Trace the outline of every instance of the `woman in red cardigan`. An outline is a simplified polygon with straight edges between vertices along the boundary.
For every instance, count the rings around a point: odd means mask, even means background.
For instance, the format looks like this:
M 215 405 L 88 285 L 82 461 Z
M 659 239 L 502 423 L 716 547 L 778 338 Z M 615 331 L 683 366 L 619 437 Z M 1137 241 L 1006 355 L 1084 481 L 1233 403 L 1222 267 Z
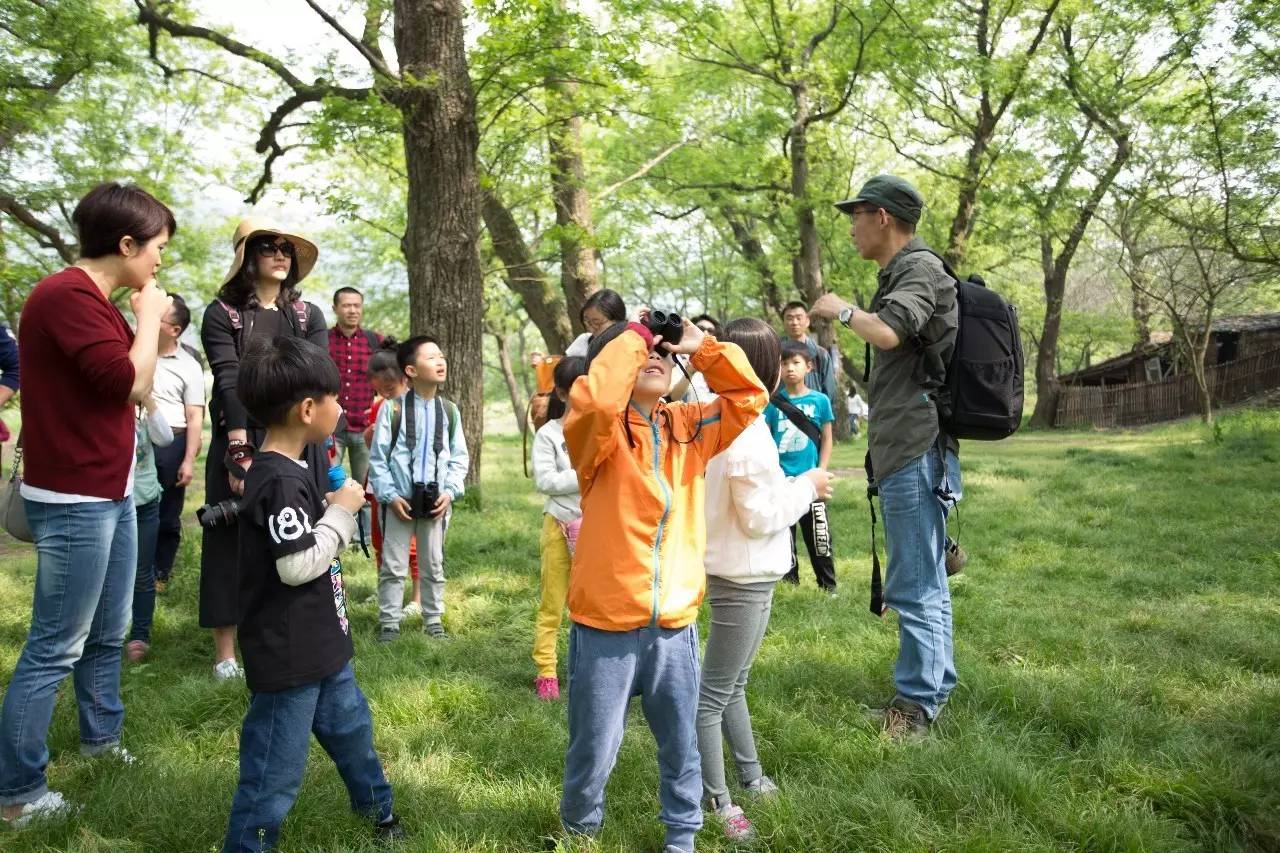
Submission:
M 49 757 L 46 741 L 59 683 L 73 673 L 83 753 L 133 760 L 119 744 L 124 712 L 119 690 L 122 645 L 130 614 L 137 558 L 136 515 L 132 497 L 135 405 L 150 391 L 156 363 L 160 323 L 172 303 L 154 281 L 165 245 L 177 228 L 170 209 L 140 188 L 109 183 L 94 188 L 81 201 L 71 217 L 78 231 L 81 257 L 76 264 L 37 283 L 23 308 L 19 330 L 25 477 L 22 494 L 38 554 L 31 627 L 5 696 L 0 722 L 0 804 L 5 822 L 18 827 L 36 817 L 70 811 L 61 795 L 47 788 L 45 770 Z M 119 288 L 128 288 L 137 326 L 136 335 L 108 297 Z

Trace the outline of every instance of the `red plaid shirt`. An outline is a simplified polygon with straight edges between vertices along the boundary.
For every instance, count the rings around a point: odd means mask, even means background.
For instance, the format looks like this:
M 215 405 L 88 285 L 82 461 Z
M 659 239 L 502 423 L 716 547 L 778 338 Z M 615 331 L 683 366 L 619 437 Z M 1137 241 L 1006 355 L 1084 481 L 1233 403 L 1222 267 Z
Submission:
M 346 414 L 348 432 L 362 432 L 367 425 L 368 411 L 375 394 L 367 375 L 368 364 L 372 353 L 369 337 L 371 333 L 375 340 L 381 341 L 381 336 L 358 328 L 351 337 L 346 337 L 337 325 L 329 331 L 329 353 L 339 371 L 341 383 L 338 399 Z

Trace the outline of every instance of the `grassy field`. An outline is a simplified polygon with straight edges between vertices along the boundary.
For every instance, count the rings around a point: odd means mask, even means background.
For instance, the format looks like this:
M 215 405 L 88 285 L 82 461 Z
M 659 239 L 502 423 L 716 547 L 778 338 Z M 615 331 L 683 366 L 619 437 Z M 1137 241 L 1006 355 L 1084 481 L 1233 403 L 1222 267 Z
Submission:
M 749 690 L 763 762 L 784 792 L 778 802 L 748 809 L 761 837 L 756 848 L 779 851 L 928 850 L 1278 850 L 1280 839 L 1280 411 L 1229 414 L 1215 433 L 1195 424 L 1116 433 L 1029 433 L 999 444 L 965 446 L 961 536 L 972 562 L 954 586 L 959 684 L 940 728 L 923 744 L 893 746 L 865 721 L 860 707 L 887 700 L 897 635 L 892 615 L 879 621 L 867 612 L 868 524 L 862 484 L 851 476 L 839 487 L 833 510 L 841 596 L 828 600 L 805 574 L 800 589 L 782 588 Z M 374 570 L 363 557 L 347 561 L 359 679 L 372 704 L 377 738 L 414 851 L 532 851 L 557 849 L 557 805 L 566 733 L 563 705 L 535 702 L 529 649 L 537 579 L 538 499 L 520 472 L 518 443 L 486 444 L 483 511 L 460 511 L 448 542 L 448 623 L 457 640 L 434 644 L 411 631 L 390 647 L 375 645 Z M 196 535 L 185 541 L 175 582 L 159 606 L 151 662 L 125 669 L 126 744 L 141 760 L 131 767 L 80 758 L 70 683 L 65 685 L 50 735 L 50 783 L 84 807 L 77 819 L 0 837 L 4 850 L 99 851 L 201 851 L 217 849 L 237 775 L 236 737 L 248 697 L 242 684 L 213 683 L 208 638 L 195 624 Z M 601 851 L 659 851 L 654 742 L 635 709 L 612 781 Z M 282 835 L 284 851 L 371 850 L 366 828 L 349 814 L 339 776 L 316 745 L 306 781 Z M 25 635 L 35 561 L 28 550 L 0 544 L 0 679 L 7 681 Z M 700 850 L 731 850 L 711 824 L 699 837 Z M 863 445 L 841 448 L 836 467 L 856 468 Z

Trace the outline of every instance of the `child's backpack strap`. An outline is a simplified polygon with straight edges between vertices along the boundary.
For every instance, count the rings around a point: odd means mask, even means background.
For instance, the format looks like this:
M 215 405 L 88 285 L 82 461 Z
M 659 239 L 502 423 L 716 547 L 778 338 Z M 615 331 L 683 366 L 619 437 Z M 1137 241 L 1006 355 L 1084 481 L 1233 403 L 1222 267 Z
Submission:
M 391 431 L 391 438 L 388 455 L 393 451 L 398 439 L 403 419 L 403 405 L 401 397 L 390 401 L 392 408 Z

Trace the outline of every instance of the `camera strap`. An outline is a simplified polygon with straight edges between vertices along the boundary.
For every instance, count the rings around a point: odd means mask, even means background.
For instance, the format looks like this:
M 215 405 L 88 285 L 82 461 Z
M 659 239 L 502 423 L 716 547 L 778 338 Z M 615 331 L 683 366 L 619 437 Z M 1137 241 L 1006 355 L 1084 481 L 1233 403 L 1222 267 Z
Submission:
M 414 458 L 417 448 L 416 396 L 411 388 L 404 399 L 404 414 L 406 437 L 410 453 L 410 479 L 413 479 L 415 468 Z M 442 399 L 438 395 L 434 398 L 435 408 L 435 418 L 433 444 L 435 482 L 439 482 L 440 455 L 444 447 L 444 428 L 447 414 Z

